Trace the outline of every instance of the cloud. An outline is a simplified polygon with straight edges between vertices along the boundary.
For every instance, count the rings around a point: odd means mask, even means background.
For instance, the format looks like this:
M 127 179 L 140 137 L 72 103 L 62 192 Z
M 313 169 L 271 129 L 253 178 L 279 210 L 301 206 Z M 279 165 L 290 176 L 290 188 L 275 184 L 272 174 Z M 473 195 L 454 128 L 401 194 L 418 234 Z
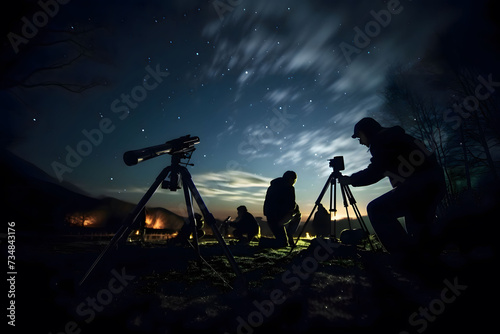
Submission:
M 341 42 L 353 45 L 356 32 L 354 28 L 364 29 L 367 22 L 375 20 L 372 14 L 387 10 L 387 5 L 383 2 L 361 1 L 339 2 L 314 2 L 296 1 L 276 2 L 264 0 L 254 0 L 235 5 L 232 11 L 226 12 L 222 21 L 216 15 L 205 24 L 201 33 L 202 37 L 212 39 L 215 47 L 213 56 L 204 67 L 201 74 L 213 79 L 229 71 L 237 74 L 236 82 L 240 89 L 260 80 L 267 80 L 271 76 L 298 76 L 302 74 L 322 74 L 316 81 L 327 92 L 333 94 L 332 99 L 337 99 L 345 92 L 374 93 L 383 82 L 386 68 L 396 62 L 417 61 L 435 41 L 434 35 L 445 29 L 456 19 L 458 9 L 445 6 L 437 8 L 433 2 L 427 1 L 420 2 L 400 1 L 401 11 L 391 16 L 389 24 L 381 28 L 379 33 L 371 38 L 367 46 L 362 48 L 359 54 L 355 53 L 349 65 L 340 47 Z M 277 103 L 284 100 L 284 94 L 290 96 L 291 92 L 284 90 L 267 96 Z M 419 20 L 418 26 L 406 23 L 411 19 Z
M 238 72 L 237 82 L 240 87 L 267 77 L 271 75 L 291 73 L 300 71 L 307 72 L 311 71 L 329 73 L 335 70 L 334 62 L 341 63 L 332 56 L 333 49 L 331 43 L 336 31 L 339 27 L 340 19 L 335 12 L 323 13 L 315 12 L 312 7 L 304 3 L 290 2 L 293 6 L 293 15 L 286 5 L 276 3 L 268 1 L 252 1 L 238 7 L 233 11 L 227 14 L 224 22 L 211 22 L 206 24 L 202 32 L 203 37 L 213 39 L 216 46 L 214 56 L 209 66 L 205 68 L 204 73 L 213 78 L 225 73 L 229 70 Z M 235 28 L 240 33 L 234 34 Z
M 216 198 L 219 200 L 233 202 L 242 202 L 250 204 L 257 204 L 262 203 L 268 186 L 270 185 L 271 178 L 264 177 L 259 175 L 237 170 L 227 170 L 227 171 L 203 173 L 192 176 L 195 182 L 199 191 L 202 196 L 210 198 Z
M 197 189 L 206 202 L 213 200 L 225 202 L 244 203 L 247 205 L 262 205 L 266 192 L 272 178 L 237 170 L 226 170 L 226 171 L 202 173 L 191 175 Z M 150 204 L 155 203 L 154 205 L 171 205 L 179 204 L 180 209 L 184 209 L 182 190 L 176 192 L 166 191 L 157 191 Z M 99 190 L 103 194 L 113 196 L 119 193 L 124 198 L 128 200 L 136 201 L 148 191 L 149 187 L 131 187 L 124 189 L 114 187 Z M 164 203 L 159 200 L 165 196 L 169 196 L 168 201 Z M 173 199 L 172 195 L 177 195 L 177 200 Z
M 370 112 L 376 110 L 383 104 L 383 100 L 379 96 L 375 95 L 371 95 L 357 100 L 356 103 L 351 103 L 339 108 L 338 110 L 328 121 L 335 124 L 339 126 L 348 126 L 352 130 L 355 123 L 364 117 L 369 116 Z
M 290 102 L 296 100 L 298 96 L 296 89 L 288 88 L 279 88 L 269 93 L 267 93 L 264 97 L 264 98 L 270 101 L 275 105 L 279 105 L 281 103 Z
M 369 158 L 369 154 L 363 155 L 359 154 L 360 150 L 359 144 L 351 138 L 351 130 L 344 127 L 342 130 L 332 131 L 333 128 L 324 127 L 324 128 L 313 130 L 306 130 L 299 133 L 291 139 L 291 144 L 285 147 L 284 153 L 275 160 L 275 164 L 305 168 L 310 168 L 316 171 L 318 176 L 325 176 L 332 172 L 327 160 L 333 158 L 333 156 L 344 156 L 347 171 L 353 172 L 364 167 L 368 162 Z

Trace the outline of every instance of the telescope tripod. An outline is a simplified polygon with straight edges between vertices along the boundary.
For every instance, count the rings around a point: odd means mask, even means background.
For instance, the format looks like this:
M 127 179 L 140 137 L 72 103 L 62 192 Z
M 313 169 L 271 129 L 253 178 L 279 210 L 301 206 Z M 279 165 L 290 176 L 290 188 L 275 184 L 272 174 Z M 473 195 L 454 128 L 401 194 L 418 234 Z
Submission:
M 151 186 L 133 210 L 127 217 L 120 228 L 89 269 L 78 285 L 82 285 L 105 255 L 122 241 L 127 238 L 138 218 L 145 206 L 162 182 L 164 187 L 168 187 L 172 191 L 179 189 L 179 176 L 181 181 L 188 214 L 189 223 L 191 227 L 194 243 L 194 247 L 199 258 L 202 259 L 200 254 L 192 198 L 193 196 L 205 220 L 211 228 L 215 237 L 222 248 L 230 264 L 238 279 L 244 284 L 242 273 L 231 252 L 217 228 L 215 219 L 206 206 L 192 179 L 190 174 L 186 167 L 181 165 L 181 159 L 188 157 L 183 153 L 172 155 L 171 165 L 163 169 L 157 177 Z M 170 175 L 170 181 L 164 180 Z
M 298 236 L 297 239 L 292 248 L 293 249 L 297 243 L 314 213 L 321 202 L 328 189 L 330 189 L 330 213 L 333 212 L 334 218 L 333 223 L 331 226 L 330 234 L 331 239 L 337 242 L 339 241 L 336 234 L 337 221 L 336 217 L 337 209 L 337 182 L 341 175 L 342 176 L 341 172 L 334 170 L 330 175 L 321 192 L 315 203 L 315 204 L 308 218 L 304 224 L 301 231 Z M 340 184 L 341 193 L 343 200 L 343 204 L 346 210 L 346 213 L 349 229 L 352 230 L 351 220 L 349 215 L 348 206 L 351 205 L 359 224 L 366 235 L 369 236 L 369 232 L 358 208 L 357 203 L 348 185 L 344 184 Z M 369 243 L 372 250 L 375 250 L 374 246 L 369 237 L 368 239 Z M 333 235 L 332 232 L 332 227 L 333 229 Z

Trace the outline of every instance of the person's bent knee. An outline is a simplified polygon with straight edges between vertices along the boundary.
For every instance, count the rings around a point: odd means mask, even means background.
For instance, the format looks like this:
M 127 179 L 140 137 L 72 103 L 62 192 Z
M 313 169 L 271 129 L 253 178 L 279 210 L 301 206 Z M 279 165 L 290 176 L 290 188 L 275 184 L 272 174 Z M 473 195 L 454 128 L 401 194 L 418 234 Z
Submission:
M 380 202 L 376 199 L 368 203 L 367 208 L 367 213 L 370 219 L 373 217 L 379 216 L 383 211 L 383 207 Z

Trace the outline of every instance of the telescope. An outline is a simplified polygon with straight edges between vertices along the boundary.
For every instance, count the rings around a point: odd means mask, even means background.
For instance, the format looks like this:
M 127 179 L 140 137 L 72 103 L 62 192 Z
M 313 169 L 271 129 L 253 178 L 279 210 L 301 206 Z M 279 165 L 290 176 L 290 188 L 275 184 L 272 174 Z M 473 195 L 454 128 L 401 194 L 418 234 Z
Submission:
M 128 151 L 124 153 L 123 158 L 124 161 L 127 166 L 132 166 L 144 161 L 157 157 L 164 154 L 177 155 L 186 153 L 194 151 L 195 149 L 194 145 L 200 143 L 200 139 L 196 136 L 186 135 L 173 140 L 168 141 L 163 144 L 152 146 L 141 149 Z
M 202 213 L 202 218 L 209 224 L 212 229 L 214 235 L 224 252 L 238 279 L 245 283 L 243 275 L 230 250 L 226 244 L 216 225 L 215 219 L 206 206 L 192 179 L 191 175 L 187 168 L 188 163 L 181 162 L 182 159 L 190 159 L 195 149 L 194 145 L 200 143 L 199 137 L 194 137 L 186 135 L 159 145 L 148 147 L 142 149 L 129 151 L 124 153 L 123 158 L 126 165 L 131 166 L 143 161 L 151 159 L 161 155 L 168 154 L 172 155 L 171 165 L 164 168 L 156 178 L 134 209 L 125 219 L 122 225 L 105 248 L 99 255 L 78 285 L 83 284 L 108 252 L 116 250 L 119 242 L 130 235 L 133 225 L 139 223 L 140 219 L 144 223 L 143 213 L 146 205 L 160 185 L 166 185 L 170 190 L 175 191 L 182 188 L 184 189 L 184 197 L 188 214 L 188 230 L 193 235 L 194 245 L 186 239 L 190 245 L 194 248 L 201 260 L 208 264 L 201 256 L 199 249 L 198 238 L 202 236 L 199 232 L 201 219 L 197 219 L 197 214 L 194 213 L 193 202 L 194 200 Z M 180 183 L 183 187 L 178 187 Z M 225 284 L 229 284 L 224 280 Z

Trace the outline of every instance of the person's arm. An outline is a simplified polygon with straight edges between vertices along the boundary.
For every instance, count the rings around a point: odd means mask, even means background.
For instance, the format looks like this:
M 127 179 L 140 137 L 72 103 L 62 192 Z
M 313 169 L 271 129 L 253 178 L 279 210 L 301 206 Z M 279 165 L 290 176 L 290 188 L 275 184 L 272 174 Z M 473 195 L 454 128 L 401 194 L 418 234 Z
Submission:
M 283 206 L 283 211 L 289 212 L 293 212 L 295 208 L 296 203 L 295 202 L 295 190 L 293 186 L 286 186 L 283 190 L 283 199 L 284 197 Z
M 355 187 L 371 185 L 379 181 L 385 177 L 385 170 L 379 166 L 379 164 L 372 162 L 366 169 L 360 171 L 353 174 L 349 177 L 350 184 Z M 373 161 L 373 157 L 372 160 Z
M 378 145 L 375 149 L 373 146 L 370 150 L 373 157 L 370 159 L 370 163 L 365 169 L 352 174 L 347 180 L 339 180 L 339 182 L 350 182 L 348 183 L 355 187 L 371 185 L 379 181 L 385 177 L 386 171 L 386 167 L 387 161 L 391 159 L 390 156 L 390 151 L 386 144 L 382 146 Z

